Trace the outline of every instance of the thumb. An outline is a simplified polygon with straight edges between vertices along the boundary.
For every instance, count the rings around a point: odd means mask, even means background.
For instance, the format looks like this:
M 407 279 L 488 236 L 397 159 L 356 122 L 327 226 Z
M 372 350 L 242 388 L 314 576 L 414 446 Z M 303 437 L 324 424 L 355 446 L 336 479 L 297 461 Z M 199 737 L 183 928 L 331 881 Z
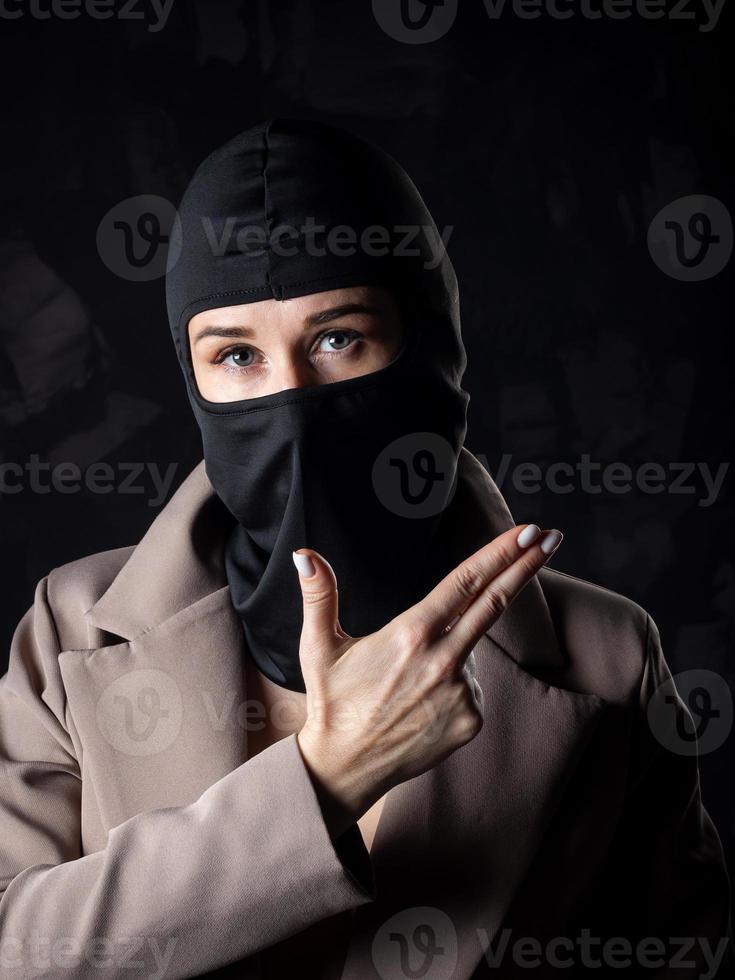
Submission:
M 303 601 L 303 622 L 300 647 L 302 659 L 307 656 L 312 663 L 314 659 L 329 658 L 344 641 L 346 635 L 340 626 L 338 616 L 338 588 L 335 574 L 330 564 L 314 550 L 305 548 L 293 552 L 293 560 L 298 572 Z

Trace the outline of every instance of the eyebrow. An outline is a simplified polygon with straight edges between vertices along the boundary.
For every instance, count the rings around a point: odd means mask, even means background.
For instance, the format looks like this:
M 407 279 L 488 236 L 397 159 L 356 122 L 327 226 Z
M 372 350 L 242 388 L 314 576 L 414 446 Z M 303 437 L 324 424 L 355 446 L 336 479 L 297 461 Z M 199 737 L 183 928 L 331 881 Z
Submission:
M 356 314 L 379 316 L 384 315 L 385 311 L 379 306 L 371 304 L 353 302 L 326 309 L 310 315 L 306 317 L 305 324 L 307 328 L 326 324 L 347 315 Z M 233 339 L 253 338 L 256 334 L 256 329 L 245 325 L 228 326 L 212 324 L 199 331 L 194 340 L 195 345 L 207 337 L 215 337 Z

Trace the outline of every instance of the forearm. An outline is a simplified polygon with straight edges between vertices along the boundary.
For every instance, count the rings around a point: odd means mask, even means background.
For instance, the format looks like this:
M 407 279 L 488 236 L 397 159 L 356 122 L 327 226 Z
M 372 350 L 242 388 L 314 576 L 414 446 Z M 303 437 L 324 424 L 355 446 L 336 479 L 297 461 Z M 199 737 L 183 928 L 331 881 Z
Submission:
M 358 881 L 344 865 L 336 851 L 293 735 L 270 747 L 213 785 L 192 804 L 140 813 L 112 830 L 106 849 L 57 866 L 38 865 L 25 869 L 10 882 L 0 903 L 0 978 L 48 976 L 42 957 L 51 955 L 54 977 L 128 977 L 131 968 L 114 955 L 132 936 L 145 940 L 136 957 L 155 967 L 155 955 L 169 958 L 165 976 L 192 976 L 241 959 L 332 914 L 372 900 L 372 882 Z M 46 954 L 33 942 L 36 936 L 46 941 Z

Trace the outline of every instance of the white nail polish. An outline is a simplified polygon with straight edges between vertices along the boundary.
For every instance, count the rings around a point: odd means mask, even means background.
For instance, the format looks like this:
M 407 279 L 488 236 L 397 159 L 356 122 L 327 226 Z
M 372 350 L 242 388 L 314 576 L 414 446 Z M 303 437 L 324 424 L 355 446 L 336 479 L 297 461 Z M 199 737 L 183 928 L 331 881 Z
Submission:
M 293 552 L 292 554 L 293 560 L 299 574 L 303 578 L 311 578 L 315 573 L 314 565 L 309 555 Z
M 530 524 L 518 535 L 517 544 L 522 548 L 526 548 L 536 540 L 541 532 L 539 527 L 534 524 Z
M 563 535 L 558 529 L 550 530 L 540 545 L 542 552 L 547 555 L 551 555 L 557 548 L 562 541 Z

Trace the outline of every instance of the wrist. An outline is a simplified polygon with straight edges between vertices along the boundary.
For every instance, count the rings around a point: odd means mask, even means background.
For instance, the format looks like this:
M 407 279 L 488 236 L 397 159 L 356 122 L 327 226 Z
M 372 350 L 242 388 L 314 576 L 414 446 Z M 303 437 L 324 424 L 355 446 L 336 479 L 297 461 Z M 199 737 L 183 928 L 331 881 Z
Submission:
M 296 738 L 301 754 L 315 790 L 326 823 L 332 837 L 336 837 L 353 824 L 369 809 L 373 802 L 354 769 L 333 754 L 325 744 L 324 739 L 305 725 L 297 734 Z

